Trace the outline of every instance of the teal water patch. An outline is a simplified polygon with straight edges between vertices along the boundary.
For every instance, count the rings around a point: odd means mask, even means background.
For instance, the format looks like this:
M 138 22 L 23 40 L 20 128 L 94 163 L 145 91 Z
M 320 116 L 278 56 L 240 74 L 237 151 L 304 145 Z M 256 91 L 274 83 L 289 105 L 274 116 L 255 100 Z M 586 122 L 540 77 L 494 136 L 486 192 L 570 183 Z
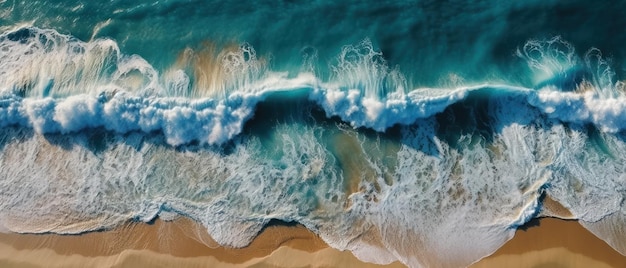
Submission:
M 206 40 L 222 46 L 233 43 L 249 42 L 262 55 L 271 58 L 274 69 L 286 71 L 298 70 L 304 53 L 310 48 L 316 51 L 320 69 L 324 70 L 343 45 L 357 43 L 365 38 L 372 40 L 392 66 L 398 65 L 407 74 L 412 86 L 441 86 L 450 77 L 459 77 L 470 82 L 482 81 L 528 83 L 525 73 L 520 72 L 523 62 L 515 62 L 515 50 L 529 38 L 545 39 L 559 34 L 580 48 L 597 47 L 603 51 L 609 51 L 616 62 L 624 62 L 623 40 L 612 32 L 626 22 L 617 12 L 624 9 L 623 3 L 610 3 L 594 4 L 587 1 L 571 1 L 564 5 L 556 1 L 529 1 L 522 3 L 502 3 L 495 5 L 490 1 L 451 1 L 444 3 L 437 1 L 407 1 L 392 3 L 373 1 L 349 4 L 326 1 L 303 3 L 260 1 L 250 3 L 211 1 L 145 1 L 129 3 L 124 1 L 103 2 L 75 1 L 50 3 L 45 1 L 3 1 L 0 6 L 5 12 L 1 18 L 0 25 L 6 28 L 23 22 L 44 28 L 52 28 L 83 40 L 106 37 L 116 40 L 125 53 L 140 55 L 160 70 L 166 69 L 186 47 L 196 47 Z M 601 39 L 595 36 L 611 37 Z

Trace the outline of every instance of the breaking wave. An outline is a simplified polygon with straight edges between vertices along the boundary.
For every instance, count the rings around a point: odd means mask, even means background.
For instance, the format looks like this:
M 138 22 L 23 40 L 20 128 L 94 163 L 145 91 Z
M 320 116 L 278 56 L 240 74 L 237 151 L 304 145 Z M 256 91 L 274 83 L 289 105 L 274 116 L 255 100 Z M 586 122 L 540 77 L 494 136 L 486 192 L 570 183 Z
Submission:
M 624 254 L 626 250 L 620 240 L 612 240 L 611 227 L 623 229 L 626 158 L 626 98 L 623 87 L 597 48 L 579 56 L 571 45 L 558 37 L 547 40 L 533 40 L 520 47 L 515 55 L 527 63 L 533 84 L 505 83 L 466 84 L 454 80 L 439 88 L 413 87 L 398 67 L 390 66 L 369 40 L 344 46 L 328 67 L 319 66 L 315 49 L 307 48 L 297 72 L 271 70 L 271 59 L 260 55 L 247 43 L 219 49 L 211 43 L 199 49 L 185 49 L 174 64 L 159 71 L 140 56 L 124 54 L 113 39 L 97 39 L 87 42 L 47 29 L 22 27 L 0 34 L 0 188 L 0 224 L 9 231 L 31 233 L 78 233 L 114 227 L 129 220 L 149 222 L 155 218 L 174 219 L 183 215 L 203 224 L 219 244 L 237 247 L 246 246 L 271 219 L 301 223 L 336 248 L 350 250 L 366 262 L 387 263 L 397 260 L 411 266 L 468 265 L 496 250 L 514 235 L 515 229 L 542 213 L 542 201 L 546 194 L 566 207 L 591 230 Z M 481 241 L 481 245 L 466 246 L 471 241 Z

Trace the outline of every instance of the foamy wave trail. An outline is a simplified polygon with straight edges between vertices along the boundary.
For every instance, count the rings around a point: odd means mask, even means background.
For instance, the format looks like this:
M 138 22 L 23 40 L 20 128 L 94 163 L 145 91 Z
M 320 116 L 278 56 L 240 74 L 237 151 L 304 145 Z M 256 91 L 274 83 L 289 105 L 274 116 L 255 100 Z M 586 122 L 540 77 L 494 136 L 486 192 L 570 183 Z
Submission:
M 276 69 L 248 43 L 222 48 L 214 44 L 185 49 L 177 60 L 164 68 L 156 68 L 138 55 L 125 55 L 113 39 L 94 39 L 87 42 L 47 29 L 20 27 L 0 34 L 0 225 L 6 230 L 24 233 L 76 233 L 113 228 L 128 221 L 148 222 L 158 217 L 169 221 L 184 216 L 203 224 L 218 244 L 243 248 L 272 220 L 301 223 L 335 248 L 351 251 L 362 260 L 378 263 L 401 262 L 411 267 L 466 266 L 490 254 L 514 236 L 515 229 L 543 213 L 542 200 L 547 196 L 566 206 L 587 228 L 625 254 L 624 240 L 614 236 L 623 228 L 625 215 L 626 123 L 623 87 L 596 49 L 578 57 L 572 46 L 559 38 L 529 42 L 516 53 L 529 67 L 530 84 L 452 82 L 440 87 L 413 87 L 399 67 L 392 67 L 368 39 L 340 48 L 326 70 L 318 65 L 315 49 L 309 48 L 297 71 Z
M 367 127 L 382 131 L 396 124 L 412 124 L 417 118 L 425 118 L 443 110 L 449 105 L 463 99 L 471 87 L 433 94 L 421 89 L 404 95 L 401 74 L 388 68 L 367 40 L 355 46 L 346 46 L 339 57 L 340 61 L 336 67 L 334 81 L 325 83 L 306 73 L 294 78 L 286 78 L 284 74 L 258 72 L 263 68 L 256 58 L 254 49 L 245 44 L 236 51 L 218 55 L 217 66 L 213 66 L 217 81 L 196 82 L 197 86 L 213 86 L 208 89 L 190 87 L 190 77 L 181 69 L 170 71 L 161 86 L 158 72 L 138 56 L 124 56 L 112 40 L 97 40 L 86 43 L 53 31 L 34 28 L 22 28 L 0 36 L 0 41 L 5 48 L 1 56 L 4 71 L 0 77 L 3 87 L 3 126 L 15 124 L 32 128 L 39 133 L 71 133 L 87 128 L 101 127 L 120 133 L 139 130 L 148 133 L 155 131 L 163 132 L 169 144 L 178 145 L 195 141 L 211 144 L 223 144 L 241 132 L 243 125 L 252 115 L 256 104 L 273 92 L 303 90 L 310 91 L 309 99 L 324 108 L 329 116 L 337 116 L 357 127 Z M 180 97 L 202 94 L 198 91 L 209 91 L 208 96 L 220 95 L 224 98 L 185 99 Z M 355 59 L 349 59 L 344 55 L 351 51 L 366 52 Z M 387 78 L 401 81 L 388 83 Z M 387 97 L 384 91 L 394 89 Z

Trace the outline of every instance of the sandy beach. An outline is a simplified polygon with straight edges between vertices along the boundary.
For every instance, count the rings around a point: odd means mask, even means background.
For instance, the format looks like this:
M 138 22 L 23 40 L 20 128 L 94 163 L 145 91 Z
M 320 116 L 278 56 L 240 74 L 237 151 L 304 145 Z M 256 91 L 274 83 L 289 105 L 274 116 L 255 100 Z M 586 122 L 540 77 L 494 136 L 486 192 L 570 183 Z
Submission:
M 0 267 L 7 267 L 405 267 L 398 262 L 384 266 L 362 263 L 349 252 L 343 252 L 330 248 L 318 237 L 300 225 L 273 225 L 265 229 L 248 247 L 240 249 L 231 249 L 217 246 L 199 226 L 189 220 L 182 219 L 172 222 L 156 221 L 152 224 L 130 223 L 114 230 L 75 235 L 0 234 Z M 536 225 L 525 230 L 518 230 L 515 237 L 492 255 L 474 264 L 472 268 L 493 267 L 619 267 L 626 262 L 626 257 L 621 255 L 583 228 L 576 221 L 545 218 L 537 221 Z
M 517 230 L 515 237 L 498 250 L 492 255 L 480 261 L 471 267 L 475 268 L 492 267 L 622 267 L 626 262 L 626 257 L 620 254 L 603 241 L 596 237 L 574 220 L 563 220 L 551 218 L 544 218 L 536 221 L 537 226 L 531 227 L 526 230 Z
M 0 267 L 382 267 L 378 265 L 362 263 L 349 252 L 343 252 L 330 248 L 317 236 L 302 226 L 273 225 L 267 228 L 247 247 L 240 249 L 232 249 L 218 246 L 200 226 L 185 218 L 174 222 L 165 222 L 158 220 L 152 224 L 134 223 L 109 231 L 88 233 L 80 235 L 30 234 L 0 234 Z M 387 267 L 405 267 L 397 262 Z

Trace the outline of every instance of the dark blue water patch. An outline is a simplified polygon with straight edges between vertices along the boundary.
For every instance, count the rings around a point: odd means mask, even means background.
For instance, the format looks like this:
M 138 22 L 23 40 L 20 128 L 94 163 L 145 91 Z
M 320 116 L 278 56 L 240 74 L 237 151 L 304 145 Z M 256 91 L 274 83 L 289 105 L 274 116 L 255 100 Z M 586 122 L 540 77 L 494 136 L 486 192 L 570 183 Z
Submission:
M 5 147 L 9 144 L 19 141 L 30 139 L 36 134 L 32 129 L 28 128 L 24 128 L 16 126 L 6 126 L 1 128 L 0 129 L 0 151 L 4 150 Z
M 271 219 L 263 228 L 259 233 L 261 233 L 265 230 L 270 227 L 294 227 L 301 226 L 298 222 L 294 221 L 289 221 L 278 219 Z
M 312 109 L 313 104 L 308 99 L 310 89 L 305 88 L 294 90 L 277 92 L 269 94 L 264 101 L 257 104 L 255 108 L 254 114 L 251 119 L 246 122 L 243 133 L 259 137 L 263 140 L 268 136 L 274 126 L 279 123 L 305 123 L 309 120 L 308 116 Z
M 512 113 L 510 116 L 502 116 L 500 110 L 503 105 L 520 105 L 521 109 L 537 110 L 526 104 L 526 96 L 520 93 L 489 87 L 470 92 L 466 98 L 461 101 L 451 105 L 442 112 L 434 116 L 438 124 L 437 132 L 436 136 L 454 148 L 460 149 L 461 144 L 458 144 L 462 136 L 470 136 L 470 141 L 462 145 L 471 148 L 478 146 L 484 146 L 493 142 L 495 135 L 500 134 L 503 128 L 514 123 L 528 125 L 532 119 L 528 118 L 521 118 Z
M 43 135 L 47 142 L 55 146 L 68 150 L 72 150 L 74 146 L 79 146 L 88 150 L 95 155 L 100 155 L 119 143 L 128 145 L 140 152 L 144 142 L 147 142 L 164 146 L 172 147 L 167 144 L 162 134 L 158 132 L 146 133 L 139 131 L 133 131 L 126 133 L 119 133 L 105 129 L 104 127 L 98 127 L 96 128 L 87 128 L 77 132 L 68 134 L 54 133 L 47 133 Z M 31 136 L 36 135 L 32 129 L 26 128 L 19 128 L 20 132 L 30 133 Z
M 97 129 L 96 131 L 92 131 L 89 136 L 87 140 L 87 147 L 91 149 L 94 153 L 98 154 L 106 150 L 107 146 L 107 144 L 110 144 L 112 140 L 110 137 L 110 132 L 105 131 L 102 129 Z
M 114 131 L 108 130 L 103 127 L 91 128 L 86 128 L 79 131 L 66 134 L 56 133 L 37 134 L 33 128 L 18 126 L 17 125 L 4 127 L 0 131 L 0 150 L 10 143 L 21 142 L 32 139 L 35 135 L 41 135 L 48 142 L 52 145 L 69 151 L 78 146 L 87 150 L 95 155 L 102 156 L 103 153 L 120 144 L 124 144 L 132 148 L 137 151 L 141 151 L 145 144 L 149 144 L 171 148 L 172 150 L 183 151 L 211 150 L 219 152 L 223 149 L 216 146 L 201 145 L 197 142 L 178 146 L 171 146 L 166 142 L 166 138 L 162 132 L 156 131 L 148 133 L 140 131 L 133 131 L 125 133 L 118 133 Z
M 23 44 L 27 43 L 30 39 L 35 37 L 35 34 L 28 28 L 22 28 L 18 30 L 13 32 L 8 33 L 6 36 L 7 39 L 15 42 L 19 42 Z
M 615 159 L 613 149 L 609 147 L 607 143 L 603 137 L 600 130 L 596 127 L 590 124 L 583 127 L 586 132 L 590 146 L 598 152 L 603 156 L 613 159 Z M 619 137 L 622 135 L 617 135 L 615 136 Z

